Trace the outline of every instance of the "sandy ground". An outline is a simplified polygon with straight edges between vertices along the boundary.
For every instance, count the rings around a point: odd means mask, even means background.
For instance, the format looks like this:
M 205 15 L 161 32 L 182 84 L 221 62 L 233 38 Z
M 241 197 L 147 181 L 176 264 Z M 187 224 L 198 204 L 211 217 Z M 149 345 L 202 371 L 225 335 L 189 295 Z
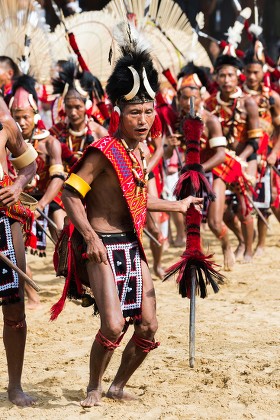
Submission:
M 280 313 L 279 308 L 280 267 L 279 262 L 279 241 L 280 227 L 271 216 L 271 227 L 264 256 L 247 265 L 236 264 L 233 272 L 227 274 L 227 281 L 216 296 L 210 289 L 208 298 L 203 300 L 198 297 L 196 307 L 196 360 L 194 370 L 189 367 L 188 348 L 189 300 L 179 296 L 174 279 L 164 283 L 155 279 L 158 304 L 159 331 L 156 338 L 161 342 L 160 347 L 149 355 L 143 365 L 134 375 L 128 385 L 128 389 L 140 397 L 139 401 L 128 403 L 115 402 L 105 398 L 101 407 L 82 409 L 78 402 L 84 398 L 88 377 L 88 365 L 90 348 L 100 320 L 92 315 L 92 310 L 69 301 L 57 322 L 49 323 L 49 311 L 52 304 L 56 302 L 63 286 L 63 279 L 57 278 L 52 274 L 51 248 L 46 259 L 29 257 L 35 280 L 41 287 L 41 308 L 34 311 L 27 310 L 28 334 L 23 380 L 24 389 L 38 399 L 36 407 L 20 409 L 8 402 L 6 391 L 7 380 L 6 365 L 2 340 L 0 346 L 2 361 L 0 372 L 0 419 L 54 419 L 58 420 L 91 419 L 193 419 L 233 420 L 246 419 L 280 419 L 279 340 Z M 104 378 L 104 390 L 108 387 L 116 371 L 123 347 L 116 352 Z M 203 235 L 206 244 L 216 253 L 216 262 L 222 263 L 218 242 L 206 231 Z M 166 268 L 179 257 L 183 249 L 169 248 L 164 257 Z M 124 340 L 125 344 L 131 334 L 130 330 Z

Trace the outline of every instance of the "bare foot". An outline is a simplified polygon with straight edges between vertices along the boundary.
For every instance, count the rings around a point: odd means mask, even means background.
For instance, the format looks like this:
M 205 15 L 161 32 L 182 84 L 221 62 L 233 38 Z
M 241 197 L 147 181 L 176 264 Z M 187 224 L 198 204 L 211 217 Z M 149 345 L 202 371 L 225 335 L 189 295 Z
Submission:
M 28 300 L 25 305 L 26 308 L 30 310 L 34 310 L 42 308 L 41 307 L 40 300 L 36 301 L 28 299 Z
M 160 266 L 155 266 L 153 267 L 154 273 L 154 274 L 162 280 L 163 280 L 164 276 L 165 278 L 165 274 L 166 274 L 164 269 Z
M 264 248 L 259 246 L 258 245 L 254 253 L 254 257 L 259 257 L 263 255 L 264 253 Z
M 81 406 L 85 408 L 87 407 L 100 406 L 101 404 L 101 400 L 102 392 L 99 390 L 90 390 L 92 391 L 87 391 L 87 396 L 84 400 L 80 402 Z
M 237 261 L 241 261 L 243 259 L 245 250 L 245 244 L 243 242 L 239 243 L 239 244 L 234 252 L 235 256 L 235 260 Z
M 131 394 L 127 392 L 122 389 L 117 389 L 111 386 L 106 395 L 107 398 L 110 398 L 115 400 L 126 401 L 131 401 L 136 400 L 139 398 L 133 394 Z
M 185 243 L 185 238 L 176 238 L 174 242 L 173 241 L 173 246 L 176 247 L 181 247 L 185 246 L 186 242 Z
M 230 246 L 229 248 L 227 248 L 223 249 L 224 261 L 224 270 L 227 271 L 232 271 L 233 267 L 235 263 L 235 255 Z
M 244 254 L 244 257 L 242 261 L 243 264 L 251 263 L 253 260 L 253 256 L 250 254 Z
M 14 404 L 18 406 L 26 407 L 27 406 L 31 406 L 35 404 L 36 400 L 27 394 L 23 392 L 24 391 L 20 388 L 15 388 L 13 389 L 9 389 L 8 392 L 8 397 L 11 403 L 12 402 Z

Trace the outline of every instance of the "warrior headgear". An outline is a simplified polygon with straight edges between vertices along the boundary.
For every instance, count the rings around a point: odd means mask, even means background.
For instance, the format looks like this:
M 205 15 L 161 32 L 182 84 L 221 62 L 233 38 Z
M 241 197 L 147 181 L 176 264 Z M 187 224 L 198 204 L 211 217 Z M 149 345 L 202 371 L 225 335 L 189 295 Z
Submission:
M 178 88 L 177 86 L 178 91 L 185 88 L 185 87 L 189 87 L 200 90 L 201 93 L 203 93 L 203 90 L 207 89 L 209 83 L 207 75 L 207 70 L 209 73 L 210 68 L 200 66 L 196 66 L 193 62 L 189 62 L 186 66 L 183 67 L 177 77 L 178 81 Z
M 86 104 L 88 100 L 92 101 L 93 97 L 101 98 L 104 94 L 100 81 L 94 76 L 89 72 L 85 71 L 80 74 L 76 65 L 73 61 L 69 61 L 64 63 L 63 70 L 59 72 L 59 78 L 57 78 L 52 80 L 53 86 L 53 92 L 61 94 L 64 99 L 73 96 L 80 99 Z M 92 102 L 87 104 L 87 108 L 91 106 Z
M 224 66 L 230 66 L 234 67 L 238 70 L 241 71 L 243 67 L 243 65 L 240 59 L 235 56 L 227 54 L 223 54 L 219 56 L 218 56 L 215 62 L 214 67 L 215 71 L 217 72 Z
M 154 101 L 156 93 L 159 87 L 158 80 L 158 73 L 154 67 L 147 43 L 140 38 L 136 30 L 128 23 L 117 26 L 119 33 L 115 31 L 115 38 L 119 45 L 121 56 L 116 63 L 113 71 L 108 81 L 106 88 L 107 93 L 110 100 L 114 106 L 114 110 L 112 114 L 109 131 L 112 135 L 117 130 L 119 121 L 118 117 L 120 114 L 123 105 L 131 103 L 141 103 Z
M 34 122 L 36 126 L 41 119 L 41 118 L 38 112 L 38 104 L 37 106 L 38 99 L 37 94 L 35 88 L 36 80 L 32 77 L 28 75 L 22 75 L 17 78 L 14 83 L 12 89 L 12 96 L 10 100 L 9 105 L 10 110 L 20 110 L 28 108 L 32 109 L 34 113 Z

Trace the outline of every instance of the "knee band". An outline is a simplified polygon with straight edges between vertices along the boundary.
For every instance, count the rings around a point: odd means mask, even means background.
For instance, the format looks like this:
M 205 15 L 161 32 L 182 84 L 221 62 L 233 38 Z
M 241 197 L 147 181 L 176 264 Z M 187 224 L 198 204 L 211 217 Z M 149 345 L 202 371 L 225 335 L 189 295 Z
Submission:
M 106 338 L 102 333 L 100 329 L 99 329 L 98 333 L 97 333 L 95 338 L 97 342 L 107 350 L 109 351 L 113 351 L 118 347 L 119 347 L 121 341 L 124 335 L 124 333 L 121 334 L 117 341 L 113 342 Z
M 160 344 L 159 342 L 155 342 L 155 340 L 148 340 L 136 335 L 137 334 L 133 334 L 132 339 L 132 340 L 135 344 L 137 347 L 141 348 L 144 353 L 148 353 L 152 350 L 156 349 Z
M 223 239 L 225 235 L 226 235 L 228 230 L 226 226 L 227 225 L 223 225 L 223 226 L 218 237 L 219 240 Z
M 26 327 L 26 323 L 25 316 L 24 317 L 21 321 L 16 321 L 10 320 L 4 317 L 4 323 L 5 325 L 10 327 L 14 329 L 21 329 Z

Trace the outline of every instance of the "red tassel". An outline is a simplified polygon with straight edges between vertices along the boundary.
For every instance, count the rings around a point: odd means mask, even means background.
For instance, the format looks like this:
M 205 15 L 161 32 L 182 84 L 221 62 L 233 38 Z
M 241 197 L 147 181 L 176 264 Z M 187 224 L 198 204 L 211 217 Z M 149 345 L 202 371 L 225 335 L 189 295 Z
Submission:
M 28 247 L 33 248 L 31 249 L 36 249 L 37 245 L 37 239 L 36 235 L 35 235 L 31 232 L 27 232 L 26 235 L 25 246 Z
M 87 71 L 90 72 L 90 71 L 83 58 L 81 54 L 75 39 L 74 33 L 70 32 L 69 34 L 68 32 L 68 37 L 70 45 L 77 56 L 79 63 L 83 71 Z
M 106 120 L 110 118 L 107 106 L 106 106 L 105 102 L 101 101 L 103 102 L 99 102 L 97 105 L 104 119 Z
M 156 105 L 157 107 L 163 105 L 167 105 L 167 103 L 161 92 L 158 92 L 156 95 Z
M 118 129 L 120 121 L 120 110 L 119 108 L 115 106 L 113 110 L 111 115 L 110 122 L 108 130 L 109 135 L 112 136 L 115 134 Z
M 177 91 L 177 83 L 169 68 L 167 69 L 162 71 L 162 72 L 173 88 Z
M 154 121 L 150 131 L 151 135 L 152 138 L 154 139 L 160 137 L 162 134 L 162 126 L 161 121 L 157 113 L 156 113 Z
M 37 128 L 40 130 L 42 130 L 46 129 L 46 127 L 42 119 L 40 119 L 37 124 Z

